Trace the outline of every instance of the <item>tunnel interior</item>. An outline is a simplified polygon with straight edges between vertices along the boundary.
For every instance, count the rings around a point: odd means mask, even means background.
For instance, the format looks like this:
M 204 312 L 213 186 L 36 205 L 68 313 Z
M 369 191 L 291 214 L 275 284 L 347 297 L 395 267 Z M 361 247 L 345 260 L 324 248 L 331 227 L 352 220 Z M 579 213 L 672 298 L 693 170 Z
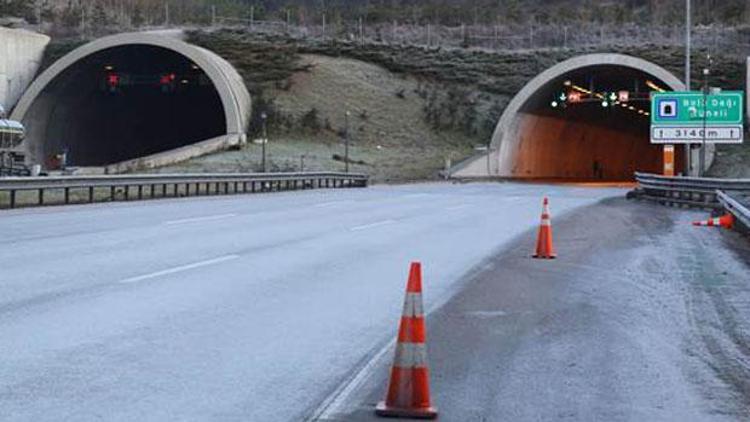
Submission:
M 600 65 L 581 68 L 550 80 L 529 97 L 516 116 L 515 149 L 511 172 L 514 177 L 547 179 L 631 181 L 636 171 L 659 173 L 663 171 L 663 148 L 650 143 L 650 92 L 659 89 L 668 90 L 668 86 L 662 81 L 637 69 L 614 65 Z M 674 167 L 681 170 L 684 157 L 681 148 L 677 148 Z
M 172 50 L 150 45 L 126 45 L 111 48 L 92 54 L 70 66 L 47 85 L 32 105 L 25 120 L 29 129 L 29 138 L 35 142 L 36 150 L 31 152 L 39 162 L 49 163 L 53 156 L 66 152 L 68 164 L 78 166 L 102 166 L 169 150 L 226 134 L 226 119 L 220 95 L 206 73 L 188 58 Z

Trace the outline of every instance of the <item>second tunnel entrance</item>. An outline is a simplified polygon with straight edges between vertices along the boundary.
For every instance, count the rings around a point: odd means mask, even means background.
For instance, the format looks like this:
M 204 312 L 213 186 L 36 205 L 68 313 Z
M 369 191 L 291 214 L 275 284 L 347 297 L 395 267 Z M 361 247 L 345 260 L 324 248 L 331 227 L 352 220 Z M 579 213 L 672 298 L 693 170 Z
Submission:
M 660 145 L 650 145 L 650 91 L 669 89 L 664 82 L 638 70 L 612 65 L 605 65 L 578 69 L 551 80 L 526 101 L 517 114 L 517 150 L 512 170 L 514 176 L 522 178 L 535 178 L 620 181 L 633 179 L 635 171 L 661 173 L 663 166 L 663 150 Z M 682 149 L 678 147 L 676 167 L 682 169 L 684 156 Z
M 484 175 L 507 178 L 573 181 L 633 181 L 635 172 L 662 173 L 664 165 L 663 147 L 650 144 L 650 96 L 653 91 L 684 90 L 684 84 L 671 73 L 658 65 L 628 55 L 601 53 L 574 57 L 550 67 L 527 83 L 507 106 L 493 135 L 488 156 L 465 163 L 453 173 L 460 178 Z M 682 171 L 686 163 L 684 150 L 679 145 L 676 149 L 675 167 L 677 174 Z

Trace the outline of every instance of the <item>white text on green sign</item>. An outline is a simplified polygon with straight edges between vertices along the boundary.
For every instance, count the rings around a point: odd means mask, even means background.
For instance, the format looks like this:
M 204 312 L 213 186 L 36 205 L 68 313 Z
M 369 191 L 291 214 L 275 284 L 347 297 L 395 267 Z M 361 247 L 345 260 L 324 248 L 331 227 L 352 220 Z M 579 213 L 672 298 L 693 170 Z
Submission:
M 669 92 L 665 93 L 653 93 L 652 98 L 652 125 L 692 126 L 713 125 L 742 124 L 743 116 L 744 94 L 740 92 L 726 92 L 705 95 L 700 92 Z

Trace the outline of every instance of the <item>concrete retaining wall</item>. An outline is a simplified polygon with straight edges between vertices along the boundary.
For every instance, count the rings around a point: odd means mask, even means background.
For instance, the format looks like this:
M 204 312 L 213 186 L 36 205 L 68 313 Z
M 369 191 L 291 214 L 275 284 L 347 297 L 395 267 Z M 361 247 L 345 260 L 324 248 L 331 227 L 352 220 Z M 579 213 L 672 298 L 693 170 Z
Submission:
M 242 145 L 246 142 L 246 137 L 244 134 L 240 135 L 232 135 L 230 134 L 167 151 L 151 155 L 106 166 L 104 172 L 107 174 L 116 174 L 141 171 L 169 165 L 177 163 L 218 151 L 225 150 L 231 147 Z
M 44 51 L 50 40 L 47 36 L 24 30 L 0 28 L 0 104 L 9 112 L 33 80 L 41 63 Z

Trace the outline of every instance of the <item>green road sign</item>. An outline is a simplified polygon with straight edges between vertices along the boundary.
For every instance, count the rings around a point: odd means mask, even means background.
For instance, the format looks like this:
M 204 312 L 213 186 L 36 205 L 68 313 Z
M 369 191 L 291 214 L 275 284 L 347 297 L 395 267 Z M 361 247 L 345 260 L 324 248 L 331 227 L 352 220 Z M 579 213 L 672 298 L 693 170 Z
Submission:
M 667 144 L 676 143 L 742 143 L 744 134 L 743 124 L 744 116 L 744 93 L 731 91 L 705 95 L 701 92 L 668 92 L 652 94 L 651 117 L 651 143 Z
M 743 124 L 743 100 L 744 94 L 740 92 L 724 92 L 706 95 L 700 92 L 666 92 L 652 94 L 652 124 L 659 125 L 687 125 L 702 126 L 704 122 L 708 125 L 717 124 Z M 707 105 L 704 107 L 704 100 Z

